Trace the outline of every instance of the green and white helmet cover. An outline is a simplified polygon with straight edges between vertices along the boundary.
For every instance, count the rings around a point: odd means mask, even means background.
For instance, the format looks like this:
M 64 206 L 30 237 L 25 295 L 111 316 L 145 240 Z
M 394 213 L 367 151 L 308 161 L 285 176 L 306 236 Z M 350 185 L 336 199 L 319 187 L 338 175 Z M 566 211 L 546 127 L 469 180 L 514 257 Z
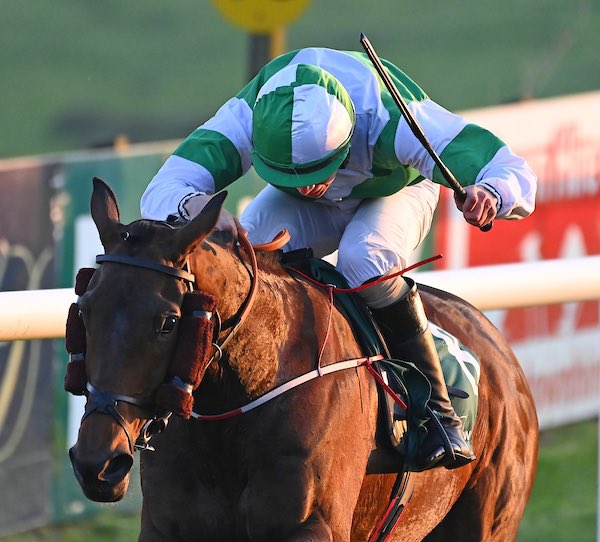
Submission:
M 267 183 L 285 187 L 303 187 L 325 181 L 337 171 L 348 154 L 355 123 L 355 111 L 351 98 L 340 82 L 331 74 L 315 65 L 296 64 L 284 68 L 272 76 L 260 89 L 253 110 L 253 146 L 252 159 L 255 170 Z

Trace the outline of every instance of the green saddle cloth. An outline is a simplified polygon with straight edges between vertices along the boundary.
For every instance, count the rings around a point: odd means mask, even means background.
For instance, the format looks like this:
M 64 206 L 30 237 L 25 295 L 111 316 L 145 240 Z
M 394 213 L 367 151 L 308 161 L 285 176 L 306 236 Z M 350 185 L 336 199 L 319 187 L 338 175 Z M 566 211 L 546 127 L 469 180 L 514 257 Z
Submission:
M 478 358 L 452 335 L 430 322 L 430 327 L 436 346 L 447 385 L 468 394 L 467 398 L 451 395 L 451 400 L 456 413 L 462 419 L 466 437 L 470 444 L 478 408 L 478 387 L 480 367 Z M 400 386 L 393 386 L 407 399 L 408 409 L 408 443 L 407 456 L 411 458 L 426 435 L 424 424 L 428 417 L 425 408 L 430 396 L 431 388 L 429 381 L 412 363 L 396 359 L 382 362 L 388 371 L 392 371 L 399 377 L 395 379 Z M 372 356 L 386 352 L 378 331 L 374 326 L 373 320 L 360 295 L 353 293 L 339 293 L 334 291 L 334 303 L 346 314 L 359 342 L 367 355 Z M 334 285 L 340 288 L 348 288 L 348 284 L 342 275 L 329 263 L 313 257 L 310 261 L 310 270 L 313 277 L 321 283 Z

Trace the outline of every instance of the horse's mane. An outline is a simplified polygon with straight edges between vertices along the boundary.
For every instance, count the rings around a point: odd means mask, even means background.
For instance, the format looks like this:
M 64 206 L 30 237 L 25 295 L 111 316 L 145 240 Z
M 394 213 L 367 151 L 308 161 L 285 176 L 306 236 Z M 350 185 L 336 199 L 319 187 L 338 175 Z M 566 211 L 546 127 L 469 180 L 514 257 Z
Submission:
M 180 227 L 180 224 L 174 224 L 164 221 L 157 221 L 145 219 L 140 219 L 123 226 L 124 230 L 129 233 L 129 241 L 135 240 L 141 244 L 146 244 L 152 242 L 152 241 L 160 231 L 164 231 L 164 228 L 173 229 Z
M 282 263 L 282 251 L 279 250 L 271 252 L 263 252 L 257 251 L 256 254 L 258 266 L 261 271 L 269 273 L 278 274 L 285 273 L 286 271 Z M 238 241 L 238 237 L 237 232 L 226 230 L 215 230 L 212 231 L 207 240 L 208 241 L 226 249 L 232 250 Z

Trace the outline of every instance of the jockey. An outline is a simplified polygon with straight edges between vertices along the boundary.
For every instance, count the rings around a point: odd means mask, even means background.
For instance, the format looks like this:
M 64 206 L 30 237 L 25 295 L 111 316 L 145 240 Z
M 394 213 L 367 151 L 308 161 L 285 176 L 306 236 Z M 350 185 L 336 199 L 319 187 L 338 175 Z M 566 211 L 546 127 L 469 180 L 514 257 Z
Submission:
M 320 48 L 306 48 L 282 55 L 268 63 L 255 78 L 180 144 L 150 183 L 141 199 L 142 216 L 162 221 L 172 214 L 187 220 L 198 214 L 212 195 L 245 174 L 251 166 L 268 184 L 243 211 L 240 221 L 254 244 L 268 242 L 284 227 L 292 234 L 287 250 L 311 247 L 318 258 L 338 250 L 337 267 L 352 288 L 402 269 L 430 229 L 443 177 L 432 159 L 417 140 L 365 54 Z M 528 216 L 533 210 L 537 179 L 526 163 L 493 134 L 444 109 L 429 98 L 419 86 L 393 64 L 383 61 L 401 94 L 438 154 L 466 189 L 465 203 L 455 202 L 469 224 L 482 227 L 496 218 L 515 220 Z M 417 288 L 412 280 L 399 276 L 360 291 L 381 327 L 394 357 L 413 362 L 431 381 L 432 391 L 429 404 L 441 423 L 428 422 L 428 435 L 419 452 L 418 470 L 441 466 L 451 469 L 470 463 L 475 457 L 463 434 L 462 424 L 450 402 L 436 350 Z

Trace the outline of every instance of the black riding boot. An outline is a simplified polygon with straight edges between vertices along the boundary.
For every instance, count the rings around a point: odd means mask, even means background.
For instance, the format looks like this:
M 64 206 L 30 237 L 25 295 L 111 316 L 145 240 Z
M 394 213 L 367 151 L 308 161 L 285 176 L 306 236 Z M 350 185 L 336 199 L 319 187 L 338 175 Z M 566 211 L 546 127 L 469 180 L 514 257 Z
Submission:
M 428 435 L 421 446 L 415 466 L 417 470 L 426 470 L 441 465 L 451 470 L 467 464 L 475 459 L 472 449 L 466 441 L 463 432 L 462 422 L 455 412 L 449 398 L 438 355 L 421 300 L 415 284 L 411 279 L 405 278 L 411 289 L 396 302 L 380 309 L 372 309 L 373 314 L 383 333 L 393 356 L 403 360 L 412 362 L 429 379 L 432 388 L 431 397 L 428 405 L 433 412 L 427 424 Z

